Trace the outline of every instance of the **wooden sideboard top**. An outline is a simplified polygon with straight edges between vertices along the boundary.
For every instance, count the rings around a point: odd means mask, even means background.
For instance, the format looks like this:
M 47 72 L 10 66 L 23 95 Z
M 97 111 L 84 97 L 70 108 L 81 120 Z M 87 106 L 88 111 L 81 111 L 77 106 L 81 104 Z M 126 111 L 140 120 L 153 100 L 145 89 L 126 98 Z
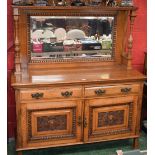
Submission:
M 65 84 L 91 84 L 92 82 L 97 84 L 98 83 L 106 83 L 125 82 L 142 81 L 146 79 L 146 77 L 142 74 L 135 70 L 128 70 L 124 67 L 120 65 L 116 66 L 108 66 L 97 68 L 85 68 L 81 69 L 57 70 L 25 70 L 20 74 L 12 75 L 12 86 L 17 87 L 35 86 L 37 85 L 41 86 Z

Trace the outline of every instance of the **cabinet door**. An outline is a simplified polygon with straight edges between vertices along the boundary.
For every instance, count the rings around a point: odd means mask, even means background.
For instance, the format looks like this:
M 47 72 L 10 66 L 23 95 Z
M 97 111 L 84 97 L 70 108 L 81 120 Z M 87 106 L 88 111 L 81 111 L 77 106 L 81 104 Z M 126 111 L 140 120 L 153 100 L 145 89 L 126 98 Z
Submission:
M 65 143 L 67 144 L 72 143 L 76 143 L 81 141 L 81 120 L 82 122 L 81 113 L 81 103 L 82 105 L 81 101 L 64 101 L 56 102 L 52 101 L 54 102 L 26 103 L 22 103 L 21 108 L 21 112 L 22 116 L 21 119 L 22 127 L 22 131 L 21 129 L 22 135 L 23 147 L 32 147 L 51 146 L 62 145 Z
M 124 97 L 105 98 L 95 99 L 91 99 L 86 101 L 85 105 L 84 126 L 84 138 L 85 142 L 90 141 L 110 140 L 115 139 L 128 138 L 135 135 L 136 122 L 137 104 L 138 97 L 136 96 L 128 96 Z

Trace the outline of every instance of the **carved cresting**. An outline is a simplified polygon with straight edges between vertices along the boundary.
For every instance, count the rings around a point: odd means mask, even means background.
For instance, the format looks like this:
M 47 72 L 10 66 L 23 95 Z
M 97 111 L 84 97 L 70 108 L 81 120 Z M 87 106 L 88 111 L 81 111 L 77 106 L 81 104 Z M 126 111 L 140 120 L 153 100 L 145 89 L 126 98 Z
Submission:
M 98 127 L 102 127 L 116 125 L 120 125 L 124 123 L 124 111 L 122 110 L 118 110 L 120 111 L 116 111 L 102 112 L 98 113 Z
M 136 11 L 130 11 L 130 32 L 128 40 L 128 60 L 127 69 L 132 69 L 132 54 L 133 40 L 132 34 L 134 22 L 136 15 Z
M 17 8 L 14 8 L 14 28 L 15 26 L 14 33 L 14 38 L 15 52 L 15 74 L 17 74 L 21 73 L 21 69 L 20 56 L 20 50 L 19 35 L 19 12 Z

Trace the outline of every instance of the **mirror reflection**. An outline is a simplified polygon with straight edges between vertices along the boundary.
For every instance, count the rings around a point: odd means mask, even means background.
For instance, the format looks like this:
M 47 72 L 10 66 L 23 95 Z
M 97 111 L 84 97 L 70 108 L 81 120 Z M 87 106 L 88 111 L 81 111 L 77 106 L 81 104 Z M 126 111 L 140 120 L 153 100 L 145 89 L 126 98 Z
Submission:
M 69 59 L 85 57 L 84 58 L 106 57 L 111 58 L 112 56 L 113 25 L 114 21 L 114 17 L 95 17 L 91 16 L 87 17 L 67 16 L 30 16 L 30 42 L 31 60 L 40 59 Z

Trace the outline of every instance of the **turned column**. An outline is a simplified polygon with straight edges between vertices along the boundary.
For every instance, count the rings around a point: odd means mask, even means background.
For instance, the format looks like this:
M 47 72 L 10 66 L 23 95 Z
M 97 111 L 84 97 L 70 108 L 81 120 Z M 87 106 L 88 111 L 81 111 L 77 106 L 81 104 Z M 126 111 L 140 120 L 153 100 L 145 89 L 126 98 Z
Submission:
M 132 69 L 132 54 L 133 40 L 133 36 L 132 35 L 134 22 L 136 15 L 136 11 L 130 11 L 130 29 L 128 41 L 128 45 L 127 56 L 128 61 L 127 64 L 127 69 Z
M 20 74 L 21 73 L 21 69 L 20 54 L 20 49 L 19 34 L 19 13 L 17 8 L 14 8 L 14 13 L 13 11 L 14 15 L 14 38 L 15 52 L 15 74 Z

